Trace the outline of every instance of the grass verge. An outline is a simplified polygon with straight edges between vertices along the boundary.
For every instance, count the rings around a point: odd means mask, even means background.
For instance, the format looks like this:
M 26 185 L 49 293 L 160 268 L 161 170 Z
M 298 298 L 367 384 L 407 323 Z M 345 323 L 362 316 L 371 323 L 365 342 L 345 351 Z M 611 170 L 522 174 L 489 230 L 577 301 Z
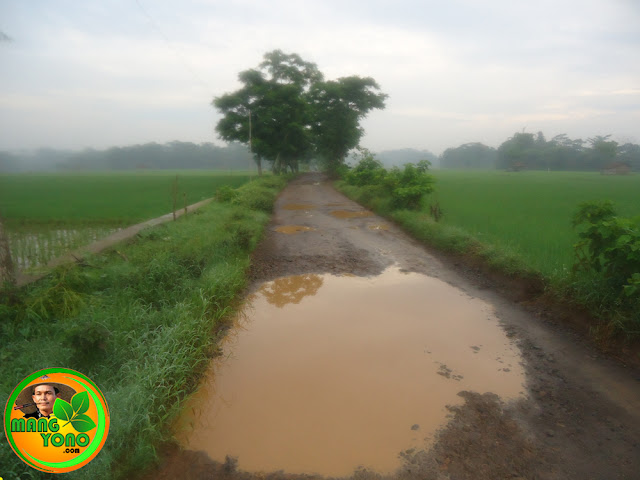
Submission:
M 141 232 L 138 236 L 85 261 L 89 266 L 68 266 L 58 269 L 45 279 L 21 289 L 1 292 L 0 305 L 0 400 L 5 403 L 15 385 L 32 371 L 58 366 L 77 369 L 95 381 L 106 397 L 111 414 L 111 426 L 108 439 L 101 453 L 87 466 L 66 475 L 70 479 L 99 478 L 128 478 L 155 461 L 155 447 L 170 437 L 169 425 L 212 357 L 227 316 L 232 312 L 237 296 L 245 286 L 250 251 L 255 247 L 268 220 L 273 201 L 287 180 L 269 176 L 240 187 L 234 203 L 212 203 L 185 217 Z M 52 477 L 32 469 L 19 460 L 5 441 L 0 443 L 0 462 L 3 478 L 36 479 Z

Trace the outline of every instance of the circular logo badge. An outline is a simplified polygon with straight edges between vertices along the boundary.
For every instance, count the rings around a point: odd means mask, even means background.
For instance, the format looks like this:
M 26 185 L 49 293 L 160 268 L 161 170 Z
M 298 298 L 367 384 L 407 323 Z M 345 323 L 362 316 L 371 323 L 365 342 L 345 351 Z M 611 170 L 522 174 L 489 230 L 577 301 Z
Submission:
M 89 378 L 74 370 L 62 368 L 49 368 L 34 373 L 25 378 L 14 390 L 8 400 L 4 417 L 5 434 L 10 445 L 19 458 L 32 467 L 45 472 L 58 473 L 74 471 L 89 463 L 99 452 L 104 444 L 109 431 L 110 417 L 106 400 L 96 385 Z

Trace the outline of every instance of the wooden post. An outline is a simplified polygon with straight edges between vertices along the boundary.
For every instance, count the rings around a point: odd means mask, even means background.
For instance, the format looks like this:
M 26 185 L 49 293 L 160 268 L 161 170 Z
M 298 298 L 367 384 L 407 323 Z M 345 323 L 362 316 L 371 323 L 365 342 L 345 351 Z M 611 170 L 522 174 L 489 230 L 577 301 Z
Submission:
M 5 233 L 2 218 L 0 215 L 0 288 L 1 290 L 5 282 L 11 285 L 15 285 L 16 278 L 13 263 L 11 257 L 8 239 Z
M 176 207 L 177 203 L 178 187 L 178 175 L 176 175 L 176 177 L 173 183 L 172 188 L 172 194 L 173 206 L 172 210 L 173 214 L 173 219 L 175 222 L 176 218 Z
M 186 192 L 183 192 L 183 198 L 184 210 L 184 214 L 188 213 L 187 212 L 187 201 Z

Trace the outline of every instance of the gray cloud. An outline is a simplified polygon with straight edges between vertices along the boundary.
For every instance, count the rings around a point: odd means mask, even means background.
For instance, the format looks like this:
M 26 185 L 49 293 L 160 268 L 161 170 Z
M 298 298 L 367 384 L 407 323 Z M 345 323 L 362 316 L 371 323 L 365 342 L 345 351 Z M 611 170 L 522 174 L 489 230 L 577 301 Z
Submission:
M 237 88 L 237 72 L 257 65 L 266 51 L 277 48 L 296 53 L 316 64 L 330 78 L 354 74 L 373 76 L 390 96 L 386 110 L 373 112 L 366 121 L 365 146 L 378 150 L 404 147 L 427 148 L 436 152 L 470 141 L 482 141 L 495 146 L 517 130 L 544 131 L 547 137 L 560 133 L 583 137 L 612 133 L 640 139 L 640 83 L 640 8 L 635 0 L 541 0 L 534 2 L 451 0 L 348 1 L 276 0 L 268 3 L 248 0 L 229 2 L 194 0 L 181 2 L 140 0 L 79 3 L 67 0 L 9 3 L 3 18 L 22 41 L 2 50 L 3 75 L 0 79 L 0 149 L 46 145 L 69 148 L 174 140 L 211 141 L 218 114 L 209 106 L 212 97 Z

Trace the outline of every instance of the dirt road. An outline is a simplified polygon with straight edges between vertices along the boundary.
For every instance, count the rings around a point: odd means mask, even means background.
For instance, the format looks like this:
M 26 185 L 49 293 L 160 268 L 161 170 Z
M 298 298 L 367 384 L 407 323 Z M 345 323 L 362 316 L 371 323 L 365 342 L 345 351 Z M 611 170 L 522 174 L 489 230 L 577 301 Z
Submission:
M 252 292 L 265 282 L 281 277 L 303 274 L 344 274 L 372 278 L 394 265 L 401 271 L 414 272 L 438 279 L 472 298 L 491 306 L 503 331 L 519 351 L 524 381 L 524 395 L 506 400 L 490 391 L 460 390 L 460 403 L 449 407 L 449 417 L 426 448 L 414 448 L 401 453 L 402 465 L 395 472 L 383 477 L 437 479 L 640 479 L 640 374 L 602 357 L 570 332 L 540 319 L 495 291 L 487 280 L 447 261 L 417 243 L 387 221 L 373 215 L 334 190 L 320 174 L 307 174 L 292 182 L 279 197 L 267 235 L 254 254 L 252 273 Z M 225 462 L 214 461 L 201 450 L 173 448 L 166 452 L 161 469 L 148 478 L 311 478 L 304 474 L 244 472 L 231 457 Z M 360 469 L 353 478 L 382 478 L 377 472 Z

